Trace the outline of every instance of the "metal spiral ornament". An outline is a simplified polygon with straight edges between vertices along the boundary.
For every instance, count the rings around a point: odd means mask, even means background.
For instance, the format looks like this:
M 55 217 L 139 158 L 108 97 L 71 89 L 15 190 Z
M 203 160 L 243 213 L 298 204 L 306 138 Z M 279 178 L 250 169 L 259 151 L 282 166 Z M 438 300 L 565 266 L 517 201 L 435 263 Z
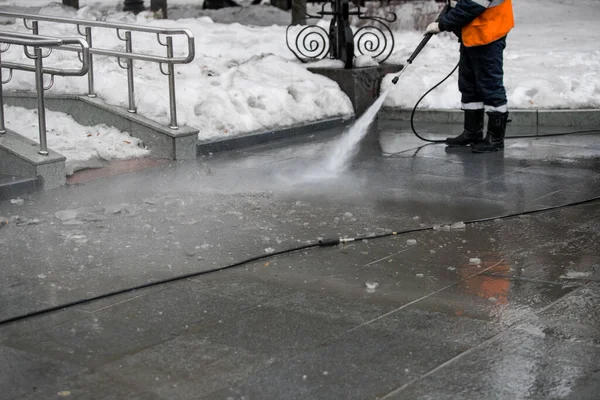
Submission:
M 371 56 L 374 59 L 381 63 L 388 59 L 392 53 L 395 44 L 393 35 L 391 30 L 386 24 L 381 24 L 383 29 L 372 25 L 364 26 L 355 32 L 354 36 L 356 48 L 359 54 Z
M 321 19 L 331 17 L 329 25 L 329 31 L 317 25 L 310 25 L 302 27 L 290 25 L 286 31 L 286 43 L 288 48 L 300 61 L 305 62 L 323 59 L 327 56 L 344 62 L 344 68 L 349 69 L 353 68 L 353 62 L 355 54 L 368 55 L 381 63 L 389 58 L 393 50 L 395 42 L 392 32 L 387 24 L 396 21 L 396 13 L 388 12 L 384 17 L 368 16 L 357 5 L 355 9 L 350 7 L 350 0 L 328 0 L 322 5 L 321 10 L 312 15 L 307 13 L 305 19 Z M 363 26 L 353 33 L 350 21 L 351 17 L 356 18 L 360 21 L 369 20 L 369 25 Z
M 301 61 L 306 62 L 310 60 L 316 60 L 324 58 L 329 53 L 330 42 L 327 31 L 321 27 L 316 25 L 309 25 L 302 28 L 298 33 L 290 32 L 291 26 L 288 27 L 286 31 L 286 43 L 289 50 Z M 291 36 L 295 39 L 290 40 Z M 291 41 L 293 45 L 290 44 Z

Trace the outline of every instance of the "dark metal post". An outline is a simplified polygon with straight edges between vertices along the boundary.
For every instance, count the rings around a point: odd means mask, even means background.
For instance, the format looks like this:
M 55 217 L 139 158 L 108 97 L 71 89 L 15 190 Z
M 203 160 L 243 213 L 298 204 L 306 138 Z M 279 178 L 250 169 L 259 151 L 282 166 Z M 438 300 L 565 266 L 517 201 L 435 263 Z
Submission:
M 151 11 L 155 12 L 159 10 L 163 11 L 162 12 L 162 16 L 163 20 L 168 18 L 167 13 L 167 0 L 151 0 L 150 7 L 151 7 Z
M 79 0 L 62 0 L 62 4 L 66 6 L 75 7 L 73 8 L 79 9 Z
M 140 12 L 145 10 L 144 4 L 144 0 L 124 0 L 124 6 L 123 10 L 126 11 L 130 11 L 136 13 L 136 14 Z
M 306 25 L 307 4 L 306 0 L 292 0 L 291 5 L 292 13 L 291 11 L 292 16 L 292 20 L 291 25 Z

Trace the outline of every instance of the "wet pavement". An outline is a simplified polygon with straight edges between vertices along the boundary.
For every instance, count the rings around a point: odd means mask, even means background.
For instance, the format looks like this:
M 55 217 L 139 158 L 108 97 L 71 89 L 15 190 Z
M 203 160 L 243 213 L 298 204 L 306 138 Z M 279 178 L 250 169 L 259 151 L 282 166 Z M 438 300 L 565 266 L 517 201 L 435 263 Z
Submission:
M 72 398 L 81 399 L 481 399 L 596 399 L 600 388 L 600 201 L 526 216 L 466 225 L 466 229 L 438 229 L 280 255 L 234 268 L 95 301 L 0 326 L 0 389 L 4 399 Z M 337 131 L 187 162 L 171 163 L 115 176 L 104 177 L 25 197 L 23 202 L 0 201 L 0 215 L 10 222 L 0 227 L 0 320 L 161 279 L 217 267 L 324 238 L 365 235 L 491 217 L 600 197 L 600 143 L 596 134 L 508 141 L 505 152 L 479 156 L 437 145 L 423 147 L 397 123 L 381 121 L 379 144 L 371 134 L 347 172 L 331 178 L 323 166 Z M 458 127 L 427 127 L 454 131 Z

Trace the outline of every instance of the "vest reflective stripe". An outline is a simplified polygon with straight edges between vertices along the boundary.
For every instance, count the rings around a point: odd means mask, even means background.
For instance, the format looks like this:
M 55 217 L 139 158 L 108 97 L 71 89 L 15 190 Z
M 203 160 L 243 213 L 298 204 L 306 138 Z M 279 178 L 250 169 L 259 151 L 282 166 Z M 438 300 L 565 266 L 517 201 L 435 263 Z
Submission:
M 493 42 L 507 35 L 514 26 L 514 18 L 512 4 L 511 0 L 493 0 L 485 11 L 462 29 L 462 41 L 465 46 L 469 47 L 485 45 Z
M 488 8 L 490 4 L 490 0 L 470 0 L 477 4 L 481 5 L 483 7 Z

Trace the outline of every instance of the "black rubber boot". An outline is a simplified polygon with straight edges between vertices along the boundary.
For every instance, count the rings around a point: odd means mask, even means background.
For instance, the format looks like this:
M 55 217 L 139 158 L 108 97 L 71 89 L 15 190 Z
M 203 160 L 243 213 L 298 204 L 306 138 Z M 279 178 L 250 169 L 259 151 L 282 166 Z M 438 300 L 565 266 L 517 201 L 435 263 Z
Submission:
M 450 147 L 461 147 L 470 145 L 478 141 L 482 140 L 483 135 L 484 113 L 484 109 L 479 110 L 464 110 L 464 132 L 460 135 L 456 137 L 446 139 L 446 145 Z
M 488 113 L 489 118 L 487 132 L 485 138 L 481 141 L 472 145 L 471 148 L 474 153 L 489 153 L 498 151 L 504 148 L 504 140 L 508 117 L 508 113 L 492 112 Z

